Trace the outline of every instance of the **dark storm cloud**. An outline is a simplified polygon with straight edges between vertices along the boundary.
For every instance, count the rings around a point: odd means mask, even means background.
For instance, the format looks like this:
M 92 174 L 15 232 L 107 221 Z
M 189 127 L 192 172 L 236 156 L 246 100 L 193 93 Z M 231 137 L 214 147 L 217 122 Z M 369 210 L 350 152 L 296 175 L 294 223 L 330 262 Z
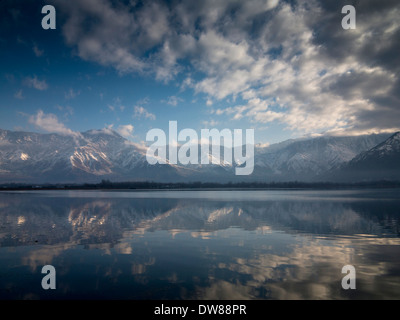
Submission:
M 395 0 L 388 0 L 378 1 L 374 0 L 354 1 L 330 1 L 320 1 L 320 5 L 324 10 L 323 21 L 318 21 L 318 24 L 313 26 L 315 30 L 314 38 L 313 42 L 317 45 L 321 45 L 325 48 L 325 53 L 334 59 L 342 60 L 351 55 L 355 57 L 360 61 L 364 62 L 372 66 L 381 66 L 393 71 L 394 67 L 398 72 L 400 65 L 396 60 L 400 51 L 400 31 L 398 27 L 399 2 Z M 338 12 L 341 12 L 341 8 L 347 4 L 352 4 L 355 6 L 357 15 L 357 28 L 362 29 L 362 33 L 358 32 L 344 32 L 341 26 L 338 22 Z M 388 32 L 392 27 L 394 32 Z
M 399 77 L 400 65 L 398 58 L 400 50 L 400 25 L 398 17 L 400 13 L 399 1 L 367 1 L 319 1 L 323 13 L 321 20 L 313 21 L 312 27 L 314 31 L 313 44 L 322 48 L 320 57 L 328 63 L 334 63 L 341 67 L 352 61 L 354 65 L 345 72 L 323 80 L 321 84 L 322 89 L 328 91 L 342 98 L 350 104 L 356 100 L 363 101 L 352 115 L 357 119 L 353 123 L 353 127 L 362 130 L 369 128 L 399 128 L 399 114 L 400 102 L 399 97 L 400 81 Z M 357 18 L 357 29 L 348 32 L 342 29 L 338 21 L 338 13 L 344 4 L 352 4 L 356 8 Z

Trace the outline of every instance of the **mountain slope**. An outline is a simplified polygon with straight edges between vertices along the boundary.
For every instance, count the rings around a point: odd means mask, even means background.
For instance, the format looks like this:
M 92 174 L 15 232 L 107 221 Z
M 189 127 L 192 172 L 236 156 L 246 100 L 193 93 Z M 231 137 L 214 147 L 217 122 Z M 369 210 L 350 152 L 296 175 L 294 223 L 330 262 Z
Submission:
M 42 134 L 0 130 L 0 176 L 2 181 L 33 181 L 38 183 L 51 182 L 71 182 L 98 181 L 100 177 L 117 177 L 121 172 L 118 167 L 118 160 L 127 158 L 131 162 L 146 161 L 142 151 L 133 145 L 129 145 L 125 139 L 113 131 L 90 131 L 74 136 L 66 136 L 55 134 Z
M 361 153 L 353 159 L 336 170 L 334 174 L 338 180 L 353 181 L 361 180 L 365 181 L 372 180 L 400 180 L 400 132 L 397 132 L 381 143 L 367 151 Z
M 331 136 L 325 136 L 314 138 L 298 139 L 285 141 L 256 151 L 256 165 L 269 171 L 269 178 L 273 180 L 284 180 L 291 181 L 296 180 L 307 181 L 320 180 L 326 172 L 349 161 L 362 152 L 370 149 L 388 138 L 390 134 L 374 134 L 368 135 L 343 137 Z
M 159 164 L 151 165 L 147 162 L 146 155 L 147 149 L 127 140 L 114 131 L 106 129 L 100 130 L 92 130 L 74 135 L 44 134 L 25 132 L 14 132 L 0 129 L 0 183 L 18 182 L 39 183 L 72 183 L 99 182 L 104 179 L 115 181 L 133 181 L 182 182 L 188 179 L 211 181 L 217 181 L 233 172 L 232 166 L 216 165 L 209 165 L 205 167 L 198 165 L 187 166 L 168 164 L 163 165 Z
M 18 182 L 35 183 L 70 183 L 99 182 L 104 179 L 115 181 L 193 182 L 198 181 L 206 182 L 277 181 L 327 181 L 326 173 L 341 167 L 352 159 L 356 160 L 358 154 L 376 148 L 391 148 L 396 151 L 397 135 L 385 144 L 381 144 L 391 135 L 386 134 L 351 137 L 334 137 L 326 136 L 315 138 L 292 139 L 264 148 L 255 148 L 255 164 L 253 173 L 248 176 L 235 176 L 235 164 L 198 164 L 184 165 L 162 164 L 150 165 L 146 160 L 146 148 L 127 140 L 114 131 L 106 129 L 88 131 L 73 135 L 45 134 L 0 130 L 0 183 Z M 209 154 L 209 159 L 213 156 Z

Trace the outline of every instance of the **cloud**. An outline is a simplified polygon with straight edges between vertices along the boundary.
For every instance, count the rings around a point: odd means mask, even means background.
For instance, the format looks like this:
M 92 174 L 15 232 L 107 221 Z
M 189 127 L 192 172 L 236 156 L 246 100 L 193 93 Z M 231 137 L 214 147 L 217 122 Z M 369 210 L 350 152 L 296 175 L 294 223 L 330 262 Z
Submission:
M 347 1 L 300 0 L 296 1 L 260 0 L 239 1 L 235 0 L 219 1 L 175 1 L 117 2 L 109 0 L 64 1 L 54 0 L 66 19 L 62 29 L 66 43 L 72 47 L 82 59 L 113 67 L 120 73 L 147 73 L 162 81 L 175 81 L 182 90 L 192 90 L 205 96 L 206 101 L 220 102 L 242 98 L 236 106 L 231 104 L 224 109 L 219 109 L 219 115 L 228 115 L 234 120 L 242 119 L 257 123 L 279 122 L 290 130 L 304 133 L 346 130 L 355 133 L 362 133 L 370 130 L 383 131 L 400 129 L 395 120 L 399 118 L 400 88 L 398 54 L 400 47 L 400 2 L 391 0 L 384 0 L 378 4 L 372 0 L 356 2 L 357 25 L 355 30 L 344 30 L 341 26 L 341 9 Z M 138 104 L 134 117 L 156 118 L 144 109 Z M 171 98 L 170 105 L 180 102 Z
M 120 135 L 126 138 L 133 138 L 133 136 L 134 126 L 129 124 L 127 125 L 120 125 L 116 130 Z
M 65 93 L 65 99 L 70 100 L 70 99 L 74 99 L 76 97 L 80 94 L 80 91 L 76 91 L 71 88 L 70 88 L 68 92 Z
M 134 109 L 134 118 L 143 118 L 143 117 L 147 119 L 154 120 L 156 119 L 156 116 L 153 114 L 147 111 L 144 107 L 140 106 L 135 106 Z
M 15 92 L 14 96 L 15 98 L 20 100 L 23 99 L 24 99 L 23 94 L 23 92 L 21 88 L 20 90 L 16 91 L 18 92 Z
M 144 105 L 149 103 L 150 101 L 151 100 L 147 97 L 146 97 L 144 98 L 143 98 L 137 101 L 137 105 Z
M 124 111 L 126 107 L 122 103 L 121 99 L 118 97 L 117 97 L 113 99 L 112 104 L 108 104 L 107 106 L 109 110 L 113 112 L 119 109 L 122 113 Z
M 36 44 L 34 44 L 33 49 L 34 53 L 36 57 L 40 57 L 43 56 L 44 52 L 44 50 L 40 50 Z
M 399 25 L 393 17 L 370 21 L 365 19 L 359 30 L 354 33 L 345 32 L 337 22 L 340 15 L 328 12 L 316 1 L 307 6 L 300 0 L 296 8 L 283 3 L 276 9 L 275 13 L 260 30 L 261 37 L 259 44 L 252 44 L 251 37 L 247 37 L 250 50 L 246 51 L 249 61 L 253 61 L 252 67 L 242 70 L 235 65 L 224 72 L 208 76 L 196 85 L 197 90 L 205 92 L 219 99 L 241 92 L 245 104 L 218 110 L 216 114 L 232 114 L 232 119 L 246 118 L 254 122 L 264 123 L 277 121 L 283 123 L 291 130 L 305 132 L 346 130 L 353 133 L 364 133 L 372 130 L 377 131 L 398 130 L 399 126 L 392 118 L 399 115 L 398 107 L 399 99 L 394 96 L 394 90 L 398 85 L 399 79 L 393 68 L 387 68 L 383 64 L 377 64 L 375 59 L 361 57 L 367 53 L 358 49 L 368 46 L 374 48 L 374 40 L 367 35 L 384 33 L 386 39 L 399 42 L 386 34 L 388 26 L 391 34 Z M 326 18 L 332 30 L 329 34 L 337 37 L 332 46 L 341 46 L 341 54 L 331 55 L 321 43 L 331 45 L 328 41 L 320 35 L 319 26 L 326 26 Z M 250 57 L 251 48 L 263 49 L 267 54 Z M 388 42 L 382 46 L 393 46 Z M 338 4 L 335 9 L 341 8 Z
M 33 77 L 29 77 L 25 78 L 24 83 L 26 86 L 31 87 L 32 87 L 38 90 L 43 91 L 48 89 L 48 85 L 45 80 L 39 80 L 36 75 Z
M 177 106 L 179 102 L 183 102 L 184 100 L 182 98 L 175 96 L 171 96 L 166 99 L 168 100 L 162 100 L 162 102 L 166 103 L 175 107 L 176 106 Z
M 256 146 L 258 148 L 265 148 L 270 146 L 270 143 L 266 142 L 267 143 L 257 143 Z
M 57 105 L 54 107 L 60 111 L 64 112 L 63 116 L 66 120 L 67 119 L 74 114 L 74 109 L 70 106 L 64 106 L 66 107 L 59 105 Z
M 266 123 L 271 122 L 277 120 L 282 120 L 285 114 L 271 110 L 270 106 L 268 102 L 258 98 L 253 98 L 245 105 L 240 105 L 223 109 L 216 109 L 215 112 L 216 115 L 226 115 L 230 116 L 231 120 L 237 120 L 241 119 L 245 117 L 250 119 L 253 122 L 262 123 Z
M 208 120 L 202 121 L 202 125 L 206 128 L 212 128 L 217 126 L 221 124 L 217 121 L 213 119 L 210 120 Z
M 105 66 L 112 66 L 121 73 L 137 72 L 142 71 L 145 67 L 144 61 L 136 56 L 136 50 L 132 47 L 139 49 L 140 43 L 138 43 L 134 37 L 137 31 L 137 26 L 138 22 L 123 6 L 115 7 L 108 0 L 87 0 L 85 1 L 73 1 L 69 2 L 61 1 L 54 1 L 61 10 L 68 13 L 68 17 L 63 29 L 64 36 L 68 45 L 76 47 L 78 56 L 85 60 L 94 61 Z M 157 40 L 157 36 L 156 27 L 152 27 L 148 32 Z
M 80 136 L 81 133 L 75 132 L 68 128 L 62 123 L 58 119 L 56 115 L 50 113 L 46 115 L 42 110 L 38 110 L 38 111 L 35 115 L 31 115 L 28 120 L 28 122 L 34 125 L 38 128 L 48 132 L 61 134 L 63 135 Z

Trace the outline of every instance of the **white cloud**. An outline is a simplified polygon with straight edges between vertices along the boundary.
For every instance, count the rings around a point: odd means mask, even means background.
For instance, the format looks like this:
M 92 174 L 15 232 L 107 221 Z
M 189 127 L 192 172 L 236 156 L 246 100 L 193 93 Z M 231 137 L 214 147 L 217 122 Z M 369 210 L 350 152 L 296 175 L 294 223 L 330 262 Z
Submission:
M 67 1 L 55 1 L 58 6 L 71 15 L 63 27 L 63 31 L 67 44 L 77 47 L 77 53 L 82 59 L 86 60 L 95 61 L 102 65 L 108 66 L 112 66 L 121 73 L 135 72 L 142 71 L 145 67 L 145 63 L 138 58 L 133 47 L 139 50 L 140 44 L 134 36 L 138 30 L 138 21 L 122 5 L 117 8 L 112 6 L 110 2 L 106 0 L 89 0 L 85 1 L 65 2 Z M 149 32 L 153 37 L 157 38 L 156 27 L 152 27 Z M 88 20 L 95 21 L 93 24 Z
M 238 120 L 244 117 L 248 117 L 251 121 L 261 123 L 266 123 L 281 119 L 284 117 L 284 113 L 280 113 L 270 110 L 268 102 L 258 98 L 254 98 L 249 100 L 247 104 L 223 109 L 217 109 L 215 112 L 216 115 L 222 115 L 224 114 L 230 116 L 232 120 Z
M 220 122 L 213 119 L 209 120 L 202 121 L 202 126 L 203 124 L 204 128 L 212 128 L 217 126 L 221 123 Z
M 136 104 L 139 105 L 144 105 L 149 103 L 150 101 L 151 100 L 147 97 L 145 97 L 143 98 L 139 100 L 138 100 Z
M 134 126 L 129 124 L 127 125 L 120 125 L 116 130 L 120 135 L 126 138 L 133 138 L 133 136 Z
M 54 107 L 60 111 L 63 111 L 64 112 L 63 117 L 66 119 L 74 114 L 74 109 L 70 106 L 64 106 L 66 107 L 59 105 L 57 105 Z
M 115 97 L 117 98 L 114 98 L 112 104 L 108 104 L 107 106 L 110 111 L 113 111 L 120 110 L 121 112 L 125 110 L 126 107 L 123 105 L 121 99 L 119 97 Z
M 364 132 L 374 126 L 374 122 L 378 121 L 382 131 L 400 127 L 391 120 L 390 113 L 398 114 L 394 108 L 381 108 L 374 100 L 387 98 L 395 87 L 398 78 L 393 71 L 376 66 L 370 66 L 351 54 L 341 61 L 333 60 L 326 56 L 323 46 L 316 45 L 312 30 L 308 24 L 321 18 L 322 12 L 316 2 L 314 11 L 307 10 L 305 5 L 301 1 L 296 9 L 282 4 L 271 19 L 267 21 L 261 32 L 260 44 L 254 44 L 248 36 L 248 50 L 242 56 L 248 55 L 247 60 L 253 64 L 243 70 L 239 63 L 235 63 L 223 72 L 211 73 L 195 85 L 198 92 L 204 92 L 218 99 L 241 93 L 246 104 L 216 110 L 216 115 L 227 115 L 236 120 L 246 118 L 252 122 L 265 123 L 278 121 L 287 125 L 290 130 L 306 133 L 318 131 L 336 131 L 342 129 L 353 132 Z M 276 50 L 276 55 L 249 55 L 257 48 L 265 51 Z M 386 116 L 379 116 L 377 109 L 383 111 Z M 219 68 L 210 61 L 209 68 Z M 377 116 L 372 116 L 376 109 Z
M 162 102 L 166 103 L 175 107 L 176 106 L 177 106 L 179 102 L 183 102 L 184 100 L 182 98 L 175 96 L 171 96 L 166 99 L 168 100 L 162 100 Z
M 216 115 L 227 115 L 233 119 L 246 119 L 252 122 L 266 123 L 277 121 L 286 125 L 288 129 L 305 133 L 347 129 L 355 132 L 372 129 L 385 130 L 398 127 L 396 122 L 400 114 L 398 51 L 399 41 L 397 36 L 400 26 L 397 17 L 400 12 L 399 4 L 389 3 L 377 8 L 368 1 L 360 2 L 360 17 L 357 21 L 357 29 L 348 33 L 340 28 L 341 15 L 333 3 L 328 5 L 317 0 L 306 1 L 298 0 L 296 4 L 275 0 L 179 1 L 169 2 L 149 1 L 139 6 L 136 1 L 117 5 L 111 0 L 92 0 L 71 2 L 55 0 L 67 15 L 66 23 L 62 28 L 67 43 L 76 49 L 77 54 L 83 59 L 114 67 L 119 73 L 144 72 L 152 74 L 157 80 L 170 81 L 179 77 L 181 91 L 191 87 L 196 93 L 204 94 L 207 101 L 217 102 L 231 98 L 242 97 L 242 101 L 235 106 L 217 110 Z M 154 115 L 149 113 L 138 102 L 133 116 L 155 119 Z M 175 106 L 179 101 L 171 97 L 170 104 Z
M 73 99 L 79 95 L 80 94 L 80 90 L 76 91 L 71 88 L 70 88 L 68 92 L 65 93 L 65 99 L 70 100 L 68 99 Z
M 134 118 L 141 118 L 143 117 L 147 119 L 154 120 L 156 119 L 156 116 L 153 114 L 147 111 L 144 107 L 140 106 L 135 106 L 134 109 Z
M 113 128 L 114 124 L 108 124 L 110 125 L 105 124 L 105 127 L 99 130 L 93 129 L 89 131 L 90 134 L 94 134 L 103 133 L 111 135 L 114 135 L 114 130 Z
M 43 91 L 48 89 L 48 85 L 45 80 L 39 80 L 36 75 L 34 76 L 25 78 L 24 83 L 26 86 L 31 87 L 32 87 L 38 90 Z
M 38 128 L 48 132 L 61 134 L 64 135 L 80 136 L 81 133 L 75 132 L 68 128 L 62 123 L 58 119 L 56 115 L 50 113 L 46 115 L 42 110 L 38 110 L 37 114 L 29 116 L 29 123 L 33 124 Z
M 16 93 L 15 91 L 14 97 L 17 99 L 24 99 L 23 94 L 23 92 L 21 88 L 20 91 L 19 89 Z
M 44 52 L 44 50 L 40 50 L 36 44 L 34 44 L 33 48 L 34 54 L 37 56 L 35 57 L 39 57 L 43 56 Z
M 265 148 L 270 146 L 270 143 L 266 142 L 267 143 L 257 143 L 256 146 L 258 148 Z

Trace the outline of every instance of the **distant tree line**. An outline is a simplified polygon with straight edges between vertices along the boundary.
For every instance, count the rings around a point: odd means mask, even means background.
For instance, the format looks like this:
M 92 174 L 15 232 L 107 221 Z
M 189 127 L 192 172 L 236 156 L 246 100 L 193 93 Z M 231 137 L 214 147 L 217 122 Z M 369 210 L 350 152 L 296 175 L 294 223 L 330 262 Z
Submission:
M 301 182 L 297 181 L 285 182 L 230 182 L 226 183 L 208 182 L 182 182 L 166 183 L 146 181 L 114 182 L 107 180 L 103 180 L 98 183 L 68 184 L 23 184 L 13 183 L 0 185 L 0 190 L 35 190 L 39 189 L 54 190 L 58 190 L 62 189 L 69 190 L 123 190 L 166 190 L 189 189 L 278 189 L 326 189 L 349 188 L 400 188 L 400 181 L 379 181 L 363 182 L 345 183 L 323 182 Z

